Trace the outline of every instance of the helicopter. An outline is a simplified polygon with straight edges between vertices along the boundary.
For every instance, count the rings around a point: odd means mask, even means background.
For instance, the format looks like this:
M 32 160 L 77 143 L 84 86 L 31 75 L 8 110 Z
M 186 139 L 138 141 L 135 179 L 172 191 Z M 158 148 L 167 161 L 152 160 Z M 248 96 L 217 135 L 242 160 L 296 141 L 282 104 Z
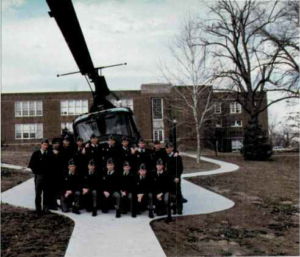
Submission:
M 93 102 L 90 108 L 89 113 L 78 116 L 73 122 L 74 138 L 81 137 L 84 143 L 88 142 L 92 134 L 98 137 L 100 143 L 106 141 L 110 135 L 114 136 L 119 143 L 122 137 L 126 136 L 131 143 L 135 143 L 140 137 L 133 112 L 128 108 L 117 108 L 106 98 L 110 95 L 118 101 L 119 99 L 114 93 L 109 90 L 105 78 L 102 74 L 102 69 L 128 64 L 126 63 L 99 67 L 95 67 L 92 60 L 83 34 L 73 5 L 71 0 L 58 1 L 56 0 L 46 0 L 50 9 L 49 14 L 51 18 L 54 18 L 63 35 L 77 65 L 80 71 L 78 71 L 57 75 L 58 77 L 80 73 L 85 77 L 92 92 Z M 93 83 L 95 89 L 93 90 L 90 83 Z

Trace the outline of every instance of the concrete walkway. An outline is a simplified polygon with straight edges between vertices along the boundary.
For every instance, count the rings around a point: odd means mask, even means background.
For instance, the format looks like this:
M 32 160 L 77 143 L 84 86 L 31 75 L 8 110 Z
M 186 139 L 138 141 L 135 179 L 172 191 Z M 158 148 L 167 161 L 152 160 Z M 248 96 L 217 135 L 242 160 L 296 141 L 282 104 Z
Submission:
M 82 212 L 81 216 L 70 213 L 65 215 L 75 221 L 75 227 L 68 246 L 65 257 L 93 257 L 97 256 L 114 257 L 164 257 L 166 256 L 160 244 L 150 226 L 150 222 L 154 219 L 149 219 L 146 213 L 134 219 L 129 215 L 124 215 L 119 219 L 115 219 L 115 211 L 105 215 L 98 211 L 98 217 L 91 217 L 91 213 Z M 233 207 L 235 203 L 222 196 L 195 185 L 183 179 L 182 184 L 183 195 L 188 199 L 188 203 L 184 204 L 184 215 L 192 215 L 210 213 L 224 210 Z M 17 206 L 34 209 L 34 184 L 33 179 L 31 179 L 7 191 L 2 194 L 2 201 Z M 199 172 L 191 174 L 184 174 L 183 177 L 188 177 L 217 174 L 234 171 L 240 168 L 235 165 L 203 157 L 201 160 L 220 165 L 220 169 L 204 172 Z M 184 155 L 195 158 L 195 155 L 181 153 Z M 23 167 L 14 167 L 18 169 Z

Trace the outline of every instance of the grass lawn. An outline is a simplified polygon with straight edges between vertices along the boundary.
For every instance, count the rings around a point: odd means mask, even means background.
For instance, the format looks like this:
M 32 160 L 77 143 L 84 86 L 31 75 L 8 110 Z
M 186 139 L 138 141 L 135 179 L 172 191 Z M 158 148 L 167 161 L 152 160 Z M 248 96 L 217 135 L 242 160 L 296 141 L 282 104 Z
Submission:
M 161 220 L 155 221 L 151 224 L 167 256 L 227 256 L 236 255 L 249 256 L 278 255 L 299 256 L 299 156 L 274 156 L 272 161 L 265 162 L 245 161 L 239 156 L 222 156 L 217 159 L 240 165 L 240 170 L 232 173 L 190 178 L 189 181 L 222 195 L 234 201 L 236 205 L 232 208 L 218 213 L 183 217 L 177 218 L 175 222 L 168 224 Z
M 34 211 L 23 208 L 13 206 L 6 204 L 1 204 L 1 257 L 63 257 L 65 254 L 69 239 L 73 230 L 74 224 L 70 219 L 60 215 L 52 214 L 41 216 L 37 216 Z M 1 191 L 3 192 L 19 184 L 32 177 L 31 173 L 27 172 L 22 172 L 3 168 L 1 171 Z

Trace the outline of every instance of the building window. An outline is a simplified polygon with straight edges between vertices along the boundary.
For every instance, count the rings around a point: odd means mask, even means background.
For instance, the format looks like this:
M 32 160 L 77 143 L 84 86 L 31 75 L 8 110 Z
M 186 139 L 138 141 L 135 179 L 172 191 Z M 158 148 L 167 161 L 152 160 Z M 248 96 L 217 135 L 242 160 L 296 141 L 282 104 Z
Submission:
M 232 151 L 238 151 L 243 147 L 242 140 L 234 140 L 236 139 L 232 140 Z
M 71 122 L 67 122 L 65 123 L 61 123 L 61 127 L 62 133 L 64 129 L 67 128 L 69 132 L 72 132 L 73 134 L 73 123 Z
M 162 100 L 164 99 L 161 98 L 153 98 L 152 101 L 152 115 L 153 119 L 163 119 L 163 104 Z
M 222 104 L 221 103 L 217 103 L 214 105 L 215 109 L 215 114 L 221 114 L 222 112 Z
M 134 109 L 133 103 L 133 99 L 125 98 L 127 99 L 120 99 L 119 101 L 115 100 L 116 99 L 111 100 L 112 104 L 116 106 L 117 107 L 129 108 L 130 109 L 133 111 Z
M 233 120 L 235 121 L 231 121 L 231 127 L 242 127 L 242 121 L 240 120 Z
M 39 139 L 43 138 L 43 124 L 15 124 L 15 139 Z
M 242 113 L 242 109 L 240 104 L 236 102 L 232 102 L 234 103 L 230 103 L 230 112 L 231 114 Z
M 17 101 L 19 102 L 15 102 L 15 117 L 28 117 L 39 116 L 43 116 L 43 106 L 42 101 Z
M 164 140 L 164 131 L 162 130 L 154 130 L 153 137 L 154 137 L 154 141 L 158 141 L 163 142 Z
M 61 115 L 64 116 L 81 115 L 79 114 L 87 113 L 88 111 L 88 100 L 62 100 L 61 103 Z

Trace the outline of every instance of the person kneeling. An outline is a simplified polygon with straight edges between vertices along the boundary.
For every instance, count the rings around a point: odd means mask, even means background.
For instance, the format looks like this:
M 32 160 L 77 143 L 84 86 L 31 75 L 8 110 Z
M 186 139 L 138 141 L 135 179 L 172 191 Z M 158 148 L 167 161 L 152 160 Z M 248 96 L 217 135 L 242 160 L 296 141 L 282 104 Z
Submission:
M 123 172 L 121 176 L 121 206 L 122 214 L 127 214 L 129 207 L 132 214 L 132 217 L 136 217 L 136 200 L 135 183 L 135 178 L 131 171 L 131 167 L 129 163 L 130 162 L 125 161 L 123 165 Z
M 88 172 L 83 178 L 83 185 L 82 194 L 83 202 L 85 207 L 88 212 L 92 211 L 92 216 L 97 216 L 97 204 L 98 200 L 97 199 L 99 188 L 99 177 L 96 171 L 95 170 L 95 165 L 94 160 L 90 160 L 88 166 Z
M 154 173 L 153 184 L 154 198 L 155 200 L 156 212 L 158 216 L 166 215 L 168 212 L 168 217 L 170 214 L 170 205 L 169 198 L 170 194 L 171 178 L 169 174 L 165 171 L 164 172 L 164 167 L 163 160 L 159 159 L 156 164 L 156 172 Z
M 116 211 L 116 218 L 120 218 L 121 217 L 120 208 L 120 198 L 121 200 L 120 191 L 120 177 L 118 173 L 114 170 L 114 165 L 113 158 L 112 160 L 111 158 L 107 160 L 106 173 L 105 171 L 102 180 L 102 211 L 103 213 L 107 213 L 112 202 L 114 204 Z
M 76 167 L 73 159 L 71 159 L 68 164 L 68 171 L 65 175 L 63 183 L 63 188 L 61 197 L 61 201 L 62 211 L 65 212 L 69 212 L 69 208 L 73 205 L 73 207 L 72 212 L 76 214 L 80 214 L 79 210 L 80 192 L 81 190 L 80 185 L 80 181 L 79 176 L 76 171 Z
M 146 166 L 142 163 L 139 168 L 136 184 L 137 202 L 138 215 L 142 213 L 141 212 L 145 211 L 148 203 L 149 209 L 149 217 L 152 218 L 154 217 L 153 212 L 153 198 L 151 190 L 151 180 L 150 175 L 147 174 Z

